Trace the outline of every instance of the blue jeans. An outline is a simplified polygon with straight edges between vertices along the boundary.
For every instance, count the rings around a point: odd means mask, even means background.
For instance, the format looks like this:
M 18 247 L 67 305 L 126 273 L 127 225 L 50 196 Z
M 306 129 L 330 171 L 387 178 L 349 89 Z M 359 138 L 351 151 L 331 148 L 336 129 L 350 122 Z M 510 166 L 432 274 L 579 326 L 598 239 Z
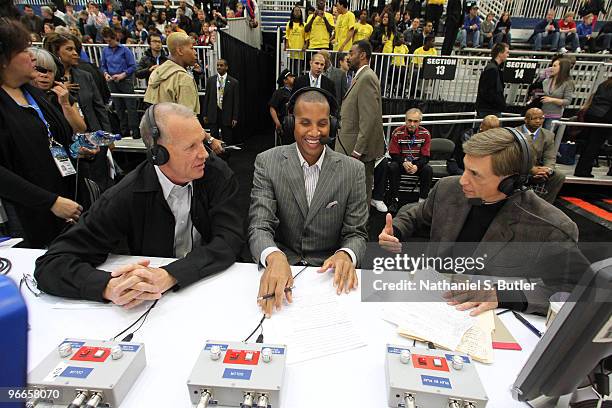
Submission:
M 551 44 L 551 51 L 557 51 L 559 42 L 560 32 L 553 32 L 546 35 L 543 33 L 539 33 L 535 35 L 534 50 L 538 51 L 542 51 L 542 44 Z
M 479 45 L 480 36 L 480 32 L 479 30 L 473 31 L 467 31 L 466 29 L 462 29 L 461 32 L 461 47 L 465 47 L 467 46 L 468 36 L 472 43 L 472 47 L 477 48 Z
M 573 33 L 560 33 L 559 43 L 559 47 L 561 48 L 566 47 L 566 43 L 568 42 L 571 44 L 570 48 L 573 52 L 574 51 L 580 46 L 579 41 L 577 34 Z
M 509 45 L 511 45 L 511 33 L 509 32 L 505 34 L 502 32 L 498 32 L 494 37 L 494 42 L 495 44 L 499 43 L 504 42 Z

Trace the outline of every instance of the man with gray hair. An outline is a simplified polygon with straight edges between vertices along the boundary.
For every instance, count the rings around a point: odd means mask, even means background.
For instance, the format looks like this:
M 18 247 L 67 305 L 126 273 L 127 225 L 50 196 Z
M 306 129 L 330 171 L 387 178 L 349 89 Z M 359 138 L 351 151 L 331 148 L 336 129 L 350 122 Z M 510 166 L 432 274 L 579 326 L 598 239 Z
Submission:
M 41 15 L 43 19 L 43 24 L 49 23 L 54 25 L 52 26 L 56 27 L 60 26 L 64 26 L 66 25 L 64 21 L 60 18 L 56 16 L 55 15 L 51 7 L 47 6 L 43 6 L 39 9 L 41 10 Z
M 551 260 L 562 261 L 572 252 L 578 239 L 578 229 L 575 223 L 560 210 L 538 197 L 533 191 L 522 188 L 525 170 L 529 163 L 529 157 L 523 157 L 525 151 L 519 144 L 520 133 L 513 134 L 508 128 L 494 128 L 473 136 L 464 144 L 465 158 L 465 171 L 462 176 L 445 177 L 438 181 L 424 202 L 402 207 L 394 219 L 388 213 L 385 226 L 379 236 L 379 245 L 392 250 L 401 251 L 401 242 L 409 239 L 418 229 L 429 228 L 430 242 L 445 243 L 446 249 L 453 247 L 453 255 L 458 243 L 466 243 L 471 250 L 468 256 L 476 257 L 486 251 L 486 275 L 545 279 L 543 274 L 554 274 L 554 279 L 559 282 L 573 279 L 572 273 L 580 273 L 585 270 L 562 270 L 563 264 L 557 263 L 555 268 L 549 268 Z M 467 295 L 450 301 L 460 310 L 475 309 L 470 313 L 474 315 L 499 307 L 507 307 L 531 313 L 546 313 L 548 298 L 542 291 L 502 290 L 493 289 L 479 293 L 479 297 L 475 299 Z M 529 149 L 528 141 L 523 138 L 521 142 Z
M 76 225 L 59 236 L 51 245 L 47 253 L 37 260 L 35 274 L 40 289 L 53 295 L 99 301 L 109 301 L 127 308 L 133 307 L 146 300 L 159 299 L 163 293 L 172 288 L 178 290 L 212 274 L 225 270 L 234 263 L 244 241 L 243 224 L 237 204 L 238 182 L 226 163 L 207 151 L 203 142 L 206 135 L 194 113 L 184 106 L 172 103 L 162 103 L 150 107 L 145 113 L 140 124 L 141 135 L 148 150 L 148 159 L 102 195 Z M 133 264 L 125 265 L 110 273 L 96 269 L 110 253 L 126 247 L 130 255 L 179 258 L 162 268 L 151 267 L 146 259 Z

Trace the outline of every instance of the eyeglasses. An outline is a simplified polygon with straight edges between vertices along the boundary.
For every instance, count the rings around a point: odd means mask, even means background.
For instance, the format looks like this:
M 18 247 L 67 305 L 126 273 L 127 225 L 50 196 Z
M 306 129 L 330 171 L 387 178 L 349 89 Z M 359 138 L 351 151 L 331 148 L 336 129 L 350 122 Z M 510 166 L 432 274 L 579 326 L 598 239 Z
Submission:
M 41 66 L 35 66 L 35 70 L 40 73 L 45 74 L 46 74 L 52 71 L 51 70 Z

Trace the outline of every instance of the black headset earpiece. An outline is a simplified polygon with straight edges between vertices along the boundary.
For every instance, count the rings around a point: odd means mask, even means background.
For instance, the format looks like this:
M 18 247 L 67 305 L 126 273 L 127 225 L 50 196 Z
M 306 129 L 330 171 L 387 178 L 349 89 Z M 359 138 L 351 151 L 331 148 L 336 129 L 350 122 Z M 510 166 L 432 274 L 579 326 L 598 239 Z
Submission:
M 154 165 L 160 166 L 165 164 L 169 161 L 170 155 L 167 149 L 163 146 L 157 143 L 160 137 L 160 132 L 158 127 L 156 123 L 154 111 L 156 104 L 152 105 L 146 110 L 145 115 L 151 134 L 152 142 L 153 142 L 151 148 L 147 152 L 147 157 L 148 161 Z
M 503 128 L 508 130 L 513 136 L 520 149 L 521 157 L 521 166 L 520 173 L 506 177 L 498 184 L 498 190 L 508 196 L 510 196 L 516 192 L 522 190 L 529 179 L 530 172 L 532 165 L 532 155 L 529 143 L 528 141 L 522 133 L 516 129 L 508 127 Z
M 329 92 L 323 89 L 315 87 L 305 87 L 299 89 L 292 95 L 287 103 L 287 114 L 283 121 L 283 132 L 285 136 L 290 139 L 294 139 L 295 120 L 294 111 L 296 100 L 302 94 L 311 91 L 315 91 L 324 95 L 328 102 L 330 109 L 330 131 L 328 137 L 332 142 L 335 139 L 340 126 L 338 118 L 338 104 L 336 98 Z

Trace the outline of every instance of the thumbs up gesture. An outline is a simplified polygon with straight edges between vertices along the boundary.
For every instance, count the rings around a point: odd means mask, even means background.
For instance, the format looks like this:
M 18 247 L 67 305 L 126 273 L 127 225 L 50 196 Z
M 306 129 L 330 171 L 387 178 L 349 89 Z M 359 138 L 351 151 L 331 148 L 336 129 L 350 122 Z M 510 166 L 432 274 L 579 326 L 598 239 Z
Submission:
M 398 238 L 394 236 L 392 221 L 393 221 L 392 215 L 389 212 L 386 216 L 385 226 L 382 231 L 379 235 L 379 245 L 385 249 L 397 253 L 401 252 L 401 244 Z

